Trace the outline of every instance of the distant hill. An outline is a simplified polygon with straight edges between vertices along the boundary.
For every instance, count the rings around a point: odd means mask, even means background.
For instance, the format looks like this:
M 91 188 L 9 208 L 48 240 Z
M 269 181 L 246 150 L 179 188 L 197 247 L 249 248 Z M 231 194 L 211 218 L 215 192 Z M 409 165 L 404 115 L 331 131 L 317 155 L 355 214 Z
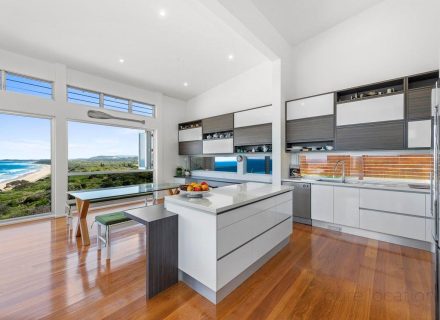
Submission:
M 109 162 L 110 161 L 137 161 L 138 157 L 136 156 L 121 155 L 118 155 L 114 156 L 97 156 L 89 158 L 81 158 L 73 159 L 71 160 L 82 161 L 87 161 L 94 162 L 105 161 Z

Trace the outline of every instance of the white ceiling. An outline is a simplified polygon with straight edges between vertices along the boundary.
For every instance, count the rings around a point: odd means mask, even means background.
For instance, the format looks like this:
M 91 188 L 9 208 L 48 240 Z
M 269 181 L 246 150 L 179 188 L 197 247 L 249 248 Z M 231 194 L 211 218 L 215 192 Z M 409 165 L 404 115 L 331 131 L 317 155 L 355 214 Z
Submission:
M 31 1 L 1 0 L 0 36 L 0 48 L 49 61 L 62 63 L 73 69 L 94 74 L 140 87 L 159 91 L 177 98 L 186 99 L 201 93 L 232 77 L 241 73 L 267 59 L 195 0 L 132 0 L 128 1 L 114 0 L 45 0 Z M 231 53 L 235 56 L 232 62 L 226 57 Z M 160 17 L 159 10 L 165 10 L 166 16 Z M 122 64 L 118 62 L 121 58 L 126 61 Z M 189 83 L 188 87 L 183 86 L 184 81 Z
M 314 36 L 324 31 L 374 5 L 383 0 L 275 0 L 251 0 L 259 10 L 279 32 L 291 46 L 295 46 L 301 42 Z

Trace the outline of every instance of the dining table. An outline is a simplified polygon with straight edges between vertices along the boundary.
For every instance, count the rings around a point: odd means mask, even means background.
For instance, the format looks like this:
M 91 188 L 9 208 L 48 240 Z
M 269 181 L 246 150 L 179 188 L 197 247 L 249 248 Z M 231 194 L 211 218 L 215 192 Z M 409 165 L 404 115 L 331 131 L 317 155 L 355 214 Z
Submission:
M 78 220 L 76 230 L 76 238 L 81 237 L 83 246 L 87 246 L 90 245 L 90 239 L 88 230 L 87 217 L 91 203 L 95 203 L 116 200 L 138 197 L 149 195 L 154 195 L 155 192 L 163 191 L 167 191 L 169 195 L 174 195 L 179 193 L 179 188 L 180 184 L 174 183 L 144 183 L 146 184 L 141 184 L 126 186 L 106 188 L 73 191 L 69 191 L 68 194 L 75 199 L 78 215 Z

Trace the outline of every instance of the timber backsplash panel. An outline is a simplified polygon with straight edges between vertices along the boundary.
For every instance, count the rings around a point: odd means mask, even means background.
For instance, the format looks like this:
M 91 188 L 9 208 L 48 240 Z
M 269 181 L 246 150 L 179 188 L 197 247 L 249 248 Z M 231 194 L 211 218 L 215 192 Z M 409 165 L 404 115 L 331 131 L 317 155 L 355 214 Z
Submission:
M 302 175 L 313 175 L 332 176 L 334 166 L 338 160 L 345 160 L 346 166 L 345 172 L 347 176 L 357 177 L 407 179 L 418 179 L 429 180 L 432 163 L 432 156 L 428 154 L 402 155 L 327 155 L 323 154 L 318 156 L 312 155 L 301 154 L 299 158 L 300 166 Z M 340 166 L 335 174 L 340 175 L 342 170 Z

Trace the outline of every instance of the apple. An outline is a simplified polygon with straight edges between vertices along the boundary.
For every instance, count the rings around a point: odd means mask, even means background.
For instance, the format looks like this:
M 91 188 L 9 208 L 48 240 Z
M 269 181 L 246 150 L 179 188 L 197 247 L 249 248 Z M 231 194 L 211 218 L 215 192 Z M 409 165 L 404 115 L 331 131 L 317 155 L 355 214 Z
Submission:
M 208 185 L 207 182 L 203 181 L 202 183 L 201 181 L 201 185 Z
M 198 186 L 196 186 L 196 188 L 195 186 L 193 190 L 196 191 L 201 191 L 201 188 Z

